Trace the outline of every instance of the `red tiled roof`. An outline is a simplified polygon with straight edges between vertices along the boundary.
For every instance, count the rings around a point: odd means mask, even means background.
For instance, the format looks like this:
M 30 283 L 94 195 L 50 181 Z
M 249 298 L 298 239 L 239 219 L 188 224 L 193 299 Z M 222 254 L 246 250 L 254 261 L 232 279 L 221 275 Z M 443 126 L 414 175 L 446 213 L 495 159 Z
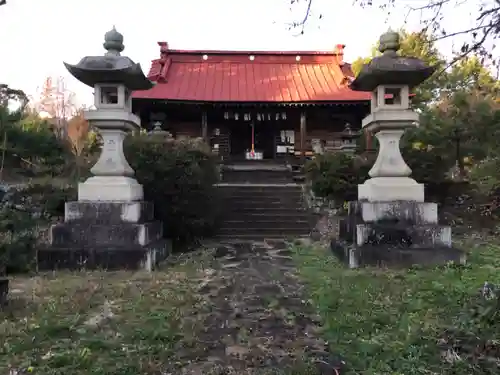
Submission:
M 237 51 L 197 51 L 169 50 L 166 42 L 159 42 L 161 49 L 161 57 L 152 61 L 152 65 L 147 78 L 158 83 L 151 90 L 134 92 L 132 97 L 137 98 L 205 102 L 253 102 L 296 103 L 350 101 L 367 101 L 371 98 L 369 93 L 353 91 L 347 86 L 353 77 L 350 65 L 343 62 L 343 45 L 338 45 L 336 52 L 259 52 Z

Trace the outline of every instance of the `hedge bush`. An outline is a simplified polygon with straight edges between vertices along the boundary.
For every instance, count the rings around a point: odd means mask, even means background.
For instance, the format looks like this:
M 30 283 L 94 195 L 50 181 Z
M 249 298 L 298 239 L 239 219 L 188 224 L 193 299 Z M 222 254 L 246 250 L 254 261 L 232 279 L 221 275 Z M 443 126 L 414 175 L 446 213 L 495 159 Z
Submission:
M 351 154 L 341 153 L 326 153 L 317 156 L 305 164 L 305 169 L 306 175 L 311 184 L 311 188 L 316 196 L 333 200 L 346 201 L 357 199 L 357 185 L 363 182 L 368 176 L 369 165 L 360 157 Z
M 315 195 L 335 200 L 349 201 L 357 199 L 357 185 L 362 183 L 369 177 L 368 173 L 377 158 L 377 153 L 366 153 L 362 155 L 355 155 L 343 153 L 327 153 L 322 155 L 318 155 L 312 160 L 306 163 L 305 170 Z M 443 162 L 438 152 L 410 147 L 404 147 L 402 153 L 407 164 L 412 170 L 411 177 L 421 183 L 426 184 L 426 195 L 441 202 L 447 197 L 454 184 L 445 176 L 449 169 L 449 165 Z
M 443 157 L 441 151 L 434 149 L 425 149 L 419 148 L 415 145 L 412 146 L 408 145 L 402 149 L 402 154 L 405 161 L 412 171 L 411 177 L 420 183 L 429 184 L 441 184 L 451 181 L 447 176 L 449 171 L 453 165 L 449 163 L 449 159 Z
M 36 222 L 29 212 L 23 211 L 3 204 L 0 208 L 0 277 L 7 273 L 20 272 L 27 272 L 33 268 L 35 259 L 35 254 L 36 236 L 35 234 Z
M 144 186 L 145 199 L 154 202 L 156 219 L 163 221 L 165 236 L 179 243 L 191 242 L 199 238 L 211 235 L 217 223 L 219 212 L 217 189 L 214 184 L 218 182 L 218 175 L 217 163 L 209 148 L 200 139 L 175 140 L 159 135 L 147 135 L 142 134 L 127 138 L 125 145 L 125 153 L 130 164 L 136 173 L 136 178 Z
M 73 186 L 57 187 L 50 185 L 35 184 L 19 188 L 9 188 L 0 201 L 0 275 L 7 273 L 27 272 L 34 268 L 36 246 L 42 233 L 48 226 L 50 222 L 64 215 L 64 202 L 76 199 L 76 190 Z

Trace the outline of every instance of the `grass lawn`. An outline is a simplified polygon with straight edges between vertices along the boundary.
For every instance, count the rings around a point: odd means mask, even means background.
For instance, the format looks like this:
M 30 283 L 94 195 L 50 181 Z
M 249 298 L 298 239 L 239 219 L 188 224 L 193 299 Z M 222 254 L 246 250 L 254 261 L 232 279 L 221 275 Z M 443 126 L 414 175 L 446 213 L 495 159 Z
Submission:
M 299 273 L 307 285 L 311 298 L 323 319 L 325 337 L 329 342 L 333 351 L 343 355 L 349 367 L 349 374 L 385 375 L 440 374 L 468 375 L 473 374 L 500 374 L 500 303 L 495 301 L 498 314 L 487 313 L 494 319 L 483 326 L 470 318 L 471 312 L 463 307 L 477 306 L 478 292 L 485 282 L 500 284 L 500 247 L 492 245 L 472 248 L 468 266 L 446 266 L 433 269 L 414 269 L 403 271 L 372 269 L 349 270 L 340 264 L 326 249 L 297 245 L 294 250 Z M 455 333 L 459 329 L 462 334 Z
M 12 302 L 0 316 L 0 374 L 103 374 L 131 375 L 168 373 L 166 365 L 176 367 L 172 361 L 173 353 L 179 350 L 179 345 L 188 346 L 193 343 L 194 338 L 189 335 L 199 329 L 195 312 L 203 307 L 194 289 L 205 276 L 199 263 L 187 260 L 165 272 L 149 274 L 124 272 L 108 273 L 61 273 L 31 278 L 16 277 L 11 282 Z
M 470 306 L 485 281 L 500 285 L 500 246 L 474 247 L 468 266 L 447 266 L 431 270 L 415 269 L 404 271 L 372 269 L 348 270 L 324 249 L 297 245 L 293 249 L 295 263 L 306 288 L 294 284 L 294 262 L 263 257 L 217 260 L 206 252 L 169 259 L 168 267 L 152 274 L 123 272 L 67 273 L 48 274 L 35 277 L 14 277 L 11 284 L 12 302 L 0 315 L 0 374 L 83 375 L 153 375 L 180 374 L 189 367 L 187 374 L 206 375 L 246 374 L 244 365 L 294 352 L 301 354 L 307 346 L 321 348 L 320 342 L 313 335 L 320 334 L 329 341 L 332 352 L 340 354 L 345 358 L 351 374 L 376 375 L 450 374 L 459 375 L 499 374 L 500 307 L 496 306 L 497 315 L 486 312 L 495 322 L 476 321 L 464 306 Z M 299 366 L 295 372 L 283 372 L 273 364 L 247 373 L 256 374 L 317 375 Z M 322 330 L 314 328 L 304 305 L 309 305 L 308 295 L 324 321 Z M 222 349 L 220 357 L 225 360 L 216 372 L 211 372 L 214 349 Z M 231 365 L 240 364 L 238 372 L 224 371 Z M 281 267 L 287 271 L 270 272 Z

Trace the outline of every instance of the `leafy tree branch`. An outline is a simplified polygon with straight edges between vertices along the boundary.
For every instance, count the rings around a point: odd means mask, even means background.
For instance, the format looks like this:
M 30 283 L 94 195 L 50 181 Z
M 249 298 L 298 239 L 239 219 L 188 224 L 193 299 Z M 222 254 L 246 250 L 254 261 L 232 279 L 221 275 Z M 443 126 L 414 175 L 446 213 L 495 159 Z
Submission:
M 406 10 L 405 23 L 409 20 L 409 16 L 418 15 L 422 26 L 420 31 L 429 35 L 433 35 L 433 42 L 444 39 L 455 38 L 459 36 L 469 36 L 468 40 L 464 42 L 451 63 L 453 64 L 471 54 L 475 54 L 488 61 L 498 62 L 492 52 L 500 35 L 500 0 L 425 0 L 422 5 L 415 6 L 415 1 L 375 0 L 353 0 L 354 4 L 364 8 L 378 8 L 390 14 L 393 10 L 398 8 Z M 454 12 L 465 5 L 474 8 L 477 14 L 472 26 L 449 30 L 444 24 L 446 20 L 453 19 Z M 305 24 L 311 21 L 311 10 L 316 0 L 289 0 L 291 4 L 306 3 L 306 14 L 298 21 L 291 25 L 300 29 L 303 34 Z M 319 17 L 321 18 L 321 11 Z

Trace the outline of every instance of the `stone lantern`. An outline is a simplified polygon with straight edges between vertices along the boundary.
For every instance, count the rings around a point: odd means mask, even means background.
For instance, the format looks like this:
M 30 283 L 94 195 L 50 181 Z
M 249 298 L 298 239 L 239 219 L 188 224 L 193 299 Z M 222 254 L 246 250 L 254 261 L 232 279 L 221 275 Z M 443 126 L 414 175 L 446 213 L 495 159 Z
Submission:
M 105 34 L 105 41 L 103 45 L 107 52 L 102 56 L 86 56 L 76 65 L 64 64 L 69 72 L 82 83 L 94 88 L 95 110 L 84 111 L 84 117 L 102 136 L 103 143 L 100 157 L 91 170 L 93 176 L 78 185 L 78 201 L 65 203 L 65 222 L 52 227 L 50 233 L 51 247 L 38 251 L 38 265 L 40 269 L 67 268 L 144 268 L 151 270 L 157 261 L 166 255 L 166 243 L 162 238 L 163 230 L 161 222 L 153 221 L 153 205 L 144 201 L 143 188 L 134 177 L 134 172 L 124 156 L 123 143 L 127 134 L 140 128 L 140 119 L 132 113 L 131 92 L 138 90 L 147 90 L 153 87 L 153 83 L 146 78 L 139 64 L 134 63 L 131 59 L 120 54 L 124 50 L 123 37 L 115 28 Z
M 139 201 L 143 199 L 143 190 L 141 185 L 133 178 L 134 172 L 128 163 L 123 152 L 123 142 L 128 132 L 140 129 L 140 119 L 132 113 L 131 92 L 135 90 L 146 90 L 153 87 L 153 83 L 145 77 L 139 64 L 135 64 L 130 58 L 120 55 L 124 48 L 122 35 L 114 28 L 105 35 L 104 47 L 107 51 L 104 56 L 92 56 L 83 58 L 77 65 L 64 64 L 68 70 L 73 76 L 86 85 L 94 88 L 94 104 L 97 109 L 85 111 L 84 116 L 94 128 L 98 130 L 103 139 L 103 145 L 100 157 L 90 172 L 95 176 L 78 185 L 78 199 L 82 201 Z
M 410 108 L 410 90 L 428 78 L 434 71 L 434 67 L 426 66 L 424 62 L 419 59 L 410 57 L 401 57 L 397 53 L 400 47 L 399 34 L 393 31 L 389 31 L 380 37 L 379 49 L 381 56 L 373 58 L 369 64 L 364 65 L 358 76 L 351 84 L 351 89 L 359 91 L 368 91 L 372 92 L 371 107 L 371 113 L 362 122 L 363 128 L 374 134 L 379 143 L 378 157 L 369 173 L 370 179 L 358 187 L 358 199 L 372 202 L 398 200 L 424 202 L 424 186 L 410 177 L 411 170 L 404 161 L 400 151 L 400 140 L 406 129 L 417 127 L 419 115 Z
M 359 133 L 352 130 L 350 123 L 346 123 L 344 129 L 340 134 L 340 138 L 342 143 L 339 147 L 341 151 L 348 153 L 352 153 L 356 151 L 357 145 L 356 139 L 359 137 Z
M 400 48 L 400 38 L 398 33 L 390 30 L 380 37 L 379 49 L 382 55 L 374 58 L 364 66 L 351 85 L 352 90 L 371 92 L 371 112 L 362 122 L 362 127 L 376 135 L 379 143 L 379 149 L 376 161 L 369 172 L 370 178 L 358 187 L 358 201 L 349 202 L 347 218 L 340 223 L 339 230 L 339 239 L 332 242 L 332 250 L 352 267 L 367 265 L 394 265 L 433 264 L 451 261 L 465 262 L 464 253 L 460 250 L 452 247 L 451 227 L 439 225 L 437 203 L 424 202 L 424 185 L 420 184 L 410 177 L 411 170 L 405 162 L 400 151 L 400 140 L 406 129 L 417 127 L 419 116 L 412 109 L 410 103 L 410 90 L 421 83 L 436 70 L 417 58 L 400 56 L 397 52 Z

